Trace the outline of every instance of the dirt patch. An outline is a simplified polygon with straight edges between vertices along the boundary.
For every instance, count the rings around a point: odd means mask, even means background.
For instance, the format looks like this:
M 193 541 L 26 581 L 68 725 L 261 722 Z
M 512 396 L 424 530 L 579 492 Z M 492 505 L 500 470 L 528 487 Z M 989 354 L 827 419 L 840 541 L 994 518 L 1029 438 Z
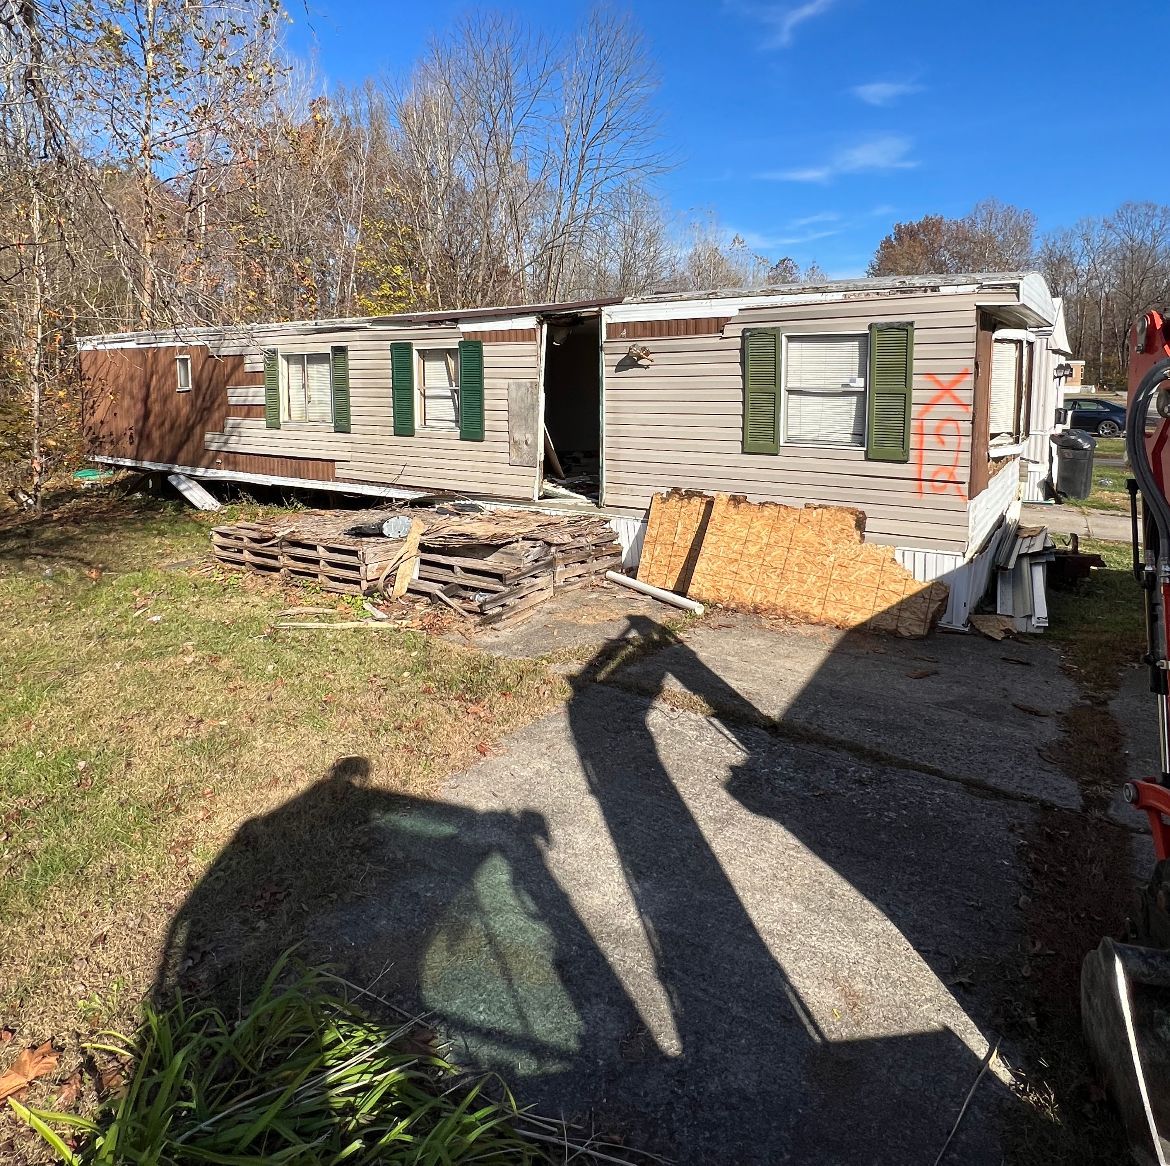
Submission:
M 1025 1051 L 1021 1091 L 1047 1120 L 1014 1126 L 1011 1161 L 1028 1165 L 1055 1162 L 1114 1163 L 1127 1158 L 1122 1128 L 1100 1085 L 1083 1039 L 1079 1006 L 1080 969 L 1084 958 L 1106 935 L 1121 936 L 1132 901 L 1132 833 L 1108 817 L 1110 800 L 1127 778 L 1123 734 L 1109 707 L 1123 670 L 1139 659 L 1144 649 L 1140 593 L 1129 574 L 1129 546 L 1082 539 L 1081 549 L 1102 555 L 1107 568 L 1071 590 L 1051 593 L 1051 635 L 1061 649 L 1064 670 L 1083 692 L 1083 699 L 1061 714 L 1061 736 L 1044 754 L 1076 782 L 1083 802 L 1079 813 L 1050 808 L 1038 810 L 1021 846 L 1030 885 L 1022 903 L 1031 943 L 1007 971 L 1016 1004 L 1004 1023 Z M 1151 705 L 1148 731 L 1155 732 Z

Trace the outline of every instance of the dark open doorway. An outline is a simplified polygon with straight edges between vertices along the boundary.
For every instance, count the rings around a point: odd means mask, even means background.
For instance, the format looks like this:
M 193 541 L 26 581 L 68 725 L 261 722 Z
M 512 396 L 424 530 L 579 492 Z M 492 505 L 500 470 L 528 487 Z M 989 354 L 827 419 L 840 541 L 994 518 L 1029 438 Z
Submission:
M 573 315 L 547 319 L 544 377 L 544 456 L 541 494 L 546 497 L 577 497 L 595 503 L 599 502 L 601 431 L 600 317 Z

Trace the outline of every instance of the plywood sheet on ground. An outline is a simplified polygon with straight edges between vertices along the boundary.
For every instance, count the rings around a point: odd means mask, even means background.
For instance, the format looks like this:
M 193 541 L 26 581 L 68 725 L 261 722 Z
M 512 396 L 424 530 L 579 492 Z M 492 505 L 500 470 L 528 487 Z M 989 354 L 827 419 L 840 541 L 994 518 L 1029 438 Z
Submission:
M 712 496 L 692 491 L 673 490 L 653 497 L 637 573 L 638 580 L 686 595 L 706 531 L 714 500 Z
M 864 515 L 859 510 L 818 506 L 795 508 L 772 503 L 752 503 L 739 496 L 715 495 L 687 592 L 695 598 L 739 610 L 767 613 L 844 628 L 860 628 L 909 636 L 927 635 L 946 608 L 948 589 L 943 583 L 921 583 L 896 561 L 893 548 L 864 543 Z

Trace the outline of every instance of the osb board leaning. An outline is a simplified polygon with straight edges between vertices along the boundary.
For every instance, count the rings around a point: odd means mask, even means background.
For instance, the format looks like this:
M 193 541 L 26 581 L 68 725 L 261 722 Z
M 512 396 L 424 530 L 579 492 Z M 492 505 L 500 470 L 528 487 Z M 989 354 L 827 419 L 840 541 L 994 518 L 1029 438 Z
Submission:
M 653 549 L 638 579 L 683 592 L 694 598 L 739 610 L 774 614 L 803 621 L 916 637 L 927 635 L 944 612 L 949 592 L 944 583 L 920 583 L 896 561 L 892 548 L 864 542 L 864 514 L 854 509 L 824 506 L 790 507 L 768 502 L 754 503 L 741 496 L 715 495 L 714 499 L 700 495 L 672 492 L 653 499 L 645 544 Z

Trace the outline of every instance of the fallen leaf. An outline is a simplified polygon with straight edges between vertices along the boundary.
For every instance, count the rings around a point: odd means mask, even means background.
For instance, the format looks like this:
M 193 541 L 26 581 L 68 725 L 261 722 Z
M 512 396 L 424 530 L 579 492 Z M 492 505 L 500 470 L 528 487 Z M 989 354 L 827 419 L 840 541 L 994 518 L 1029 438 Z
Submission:
M 57 1067 L 58 1054 L 53 1051 L 51 1039 L 38 1047 L 26 1049 L 20 1053 L 9 1069 L 0 1075 L 0 1101 L 24 1089 L 32 1080 L 50 1073 Z
M 476 745 L 476 751 L 482 756 L 488 756 L 491 752 L 490 746 L 485 742 L 481 742 Z
M 931 668 L 917 670 L 907 673 L 908 678 L 917 680 L 939 674 L 938 668 Z
M 59 1107 L 67 1109 L 75 1104 L 81 1094 L 82 1086 L 82 1075 L 79 1068 L 59 1087 L 56 1097 L 56 1101 Z
M 6 1027 L 0 1029 L 0 1043 L 8 1043 L 13 1039 L 15 1032 L 12 1028 Z

